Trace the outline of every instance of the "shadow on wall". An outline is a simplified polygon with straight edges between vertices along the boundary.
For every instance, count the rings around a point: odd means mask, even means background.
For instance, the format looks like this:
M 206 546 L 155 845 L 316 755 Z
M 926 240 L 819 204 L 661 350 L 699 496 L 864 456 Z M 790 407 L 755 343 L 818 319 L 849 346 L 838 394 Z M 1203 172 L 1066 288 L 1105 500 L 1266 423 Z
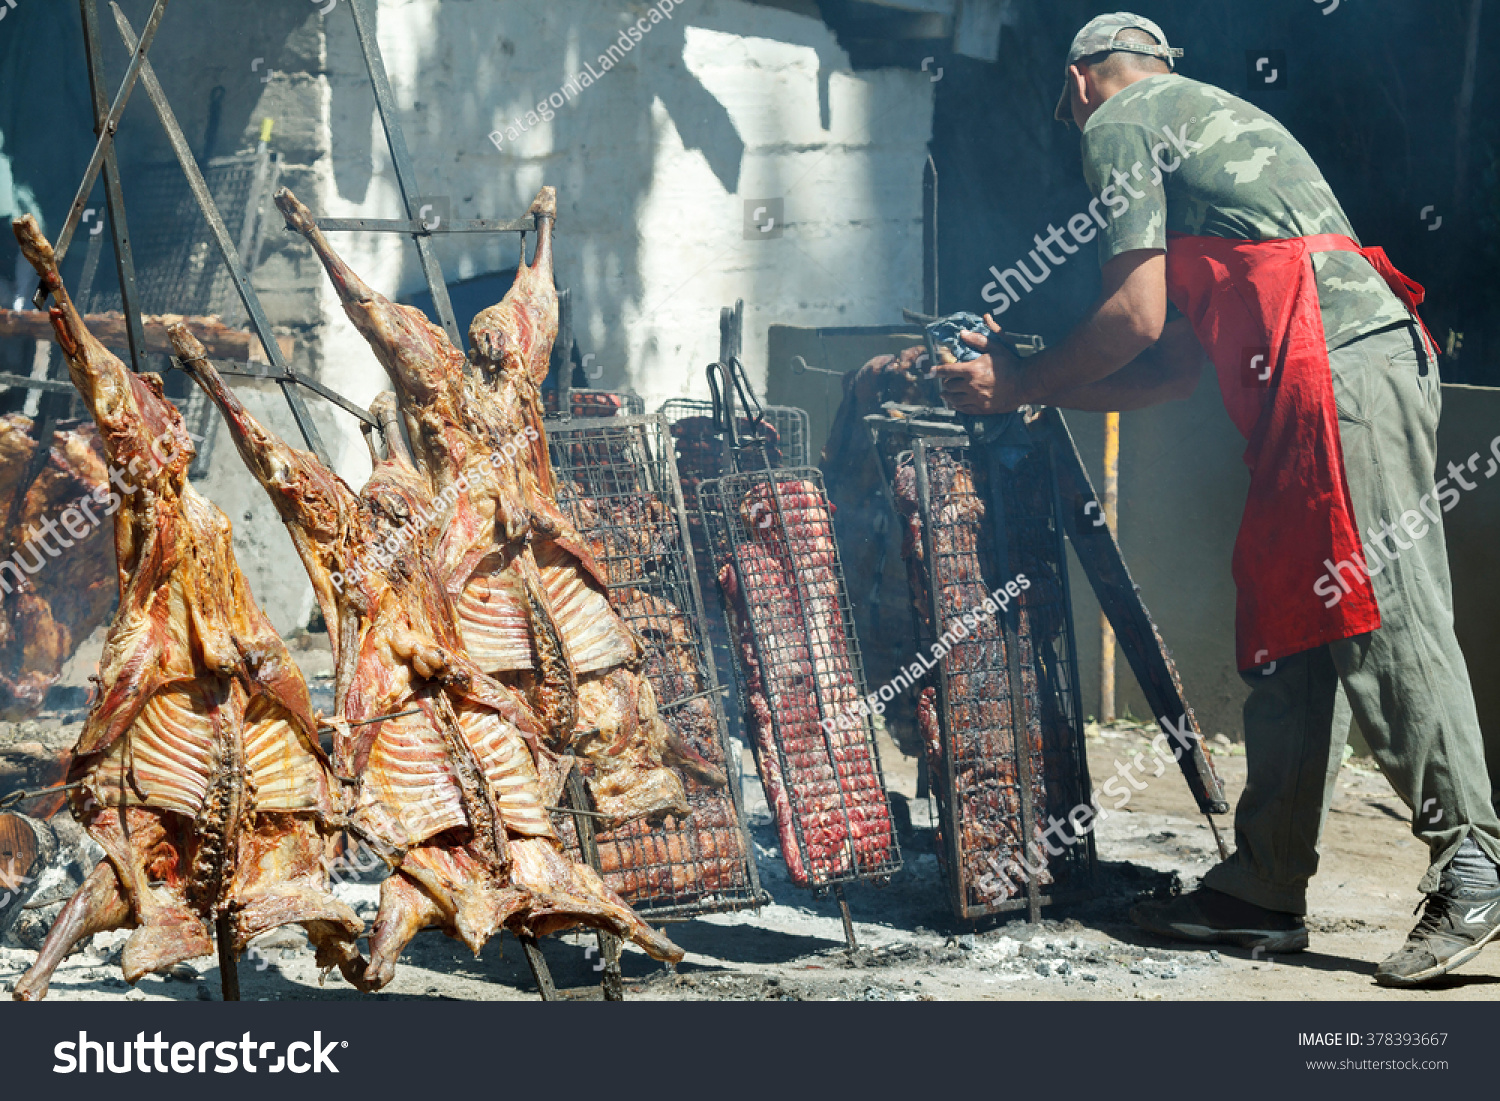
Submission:
M 873 80 L 839 96 L 849 66 L 826 25 L 807 16 L 733 0 L 681 2 L 606 70 L 599 60 L 647 5 L 600 20 L 598 6 L 579 0 L 551 3 L 427 3 L 381 6 L 381 44 L 422 189 L 446 203 L 452 219 L 517 216 L 544 182 L 559 188 L 558 281 L 575 293 L 575 330 L 583 350 L 596 352 L 607 370 L 599 385 L 661 393 L 685 387 L 692 359 L 683 347 L 717 343 L 717 307 L 744 296 L 749 310 L 747 344 L 754 348 L 765 331 L 756 309 L 772 318 L 791 296 L 801 309 L 828 309 L 830 322 L 877 283 L 861 255 L 902 215 L 919 234 L 920 149 L 927 135 L 904 123 L 897 135 L 879 133 L 877 109 L 911 109 L 912 96 L 895 94 L 890 80 Z M 334 186 L 339 199 L 382 217 L 396 213 L 398 199 L 352 19 L 337 11 L 326 18 Z M 794 263 L 770 263 L 760 241 L 745 239 L 743 196 L 779 196 L 815 221 L 843 220 L 837 231 L 864 235 L 858 243 L 823 232 L 804 250 L 792 230 L 779 242 Z M 515 237 L 465 236 L 436 242 L 446 278 L 456 282 L 515 266 Z M 911 196 L 875 178 L 889 172 L 867 148 L 902 142 L 911 146 Z M 413 250 L 401 254 L 399 285 L 379 288 L 408 299 L 420 292 L 423 279 Z M 786 280 L 822 266 L 814 287 L 788 295 Z M 861 168 L 830 172 L 827 151 L 863 160 Z M 850 152 L 839 130 L 871 124 Z M 556 93 L 567 101 L 542 119 L 535 107 Z M 576 92 L 570 82 L 590 68 L 600 79 Z M 499 128 L 499 148 L 487 136 Z

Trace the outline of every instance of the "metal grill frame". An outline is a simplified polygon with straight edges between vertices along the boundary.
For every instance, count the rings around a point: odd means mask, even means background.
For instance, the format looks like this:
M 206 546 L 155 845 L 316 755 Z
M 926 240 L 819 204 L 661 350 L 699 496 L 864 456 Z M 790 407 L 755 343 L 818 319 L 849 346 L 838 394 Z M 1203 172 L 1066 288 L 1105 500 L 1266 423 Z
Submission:
M 783 465 L 792 468 L 807 467 L 813 465 L 809 449 L 810 435 L 810 420 L 807 411 L 799 407 L 767 405 L 763 407 L 766 419 L 778 433 L 778 445 Z M 658 410 L 672 423 L 689 416 L 713 416 L 713 402 L 698 399 L 674 398 L 663 403 Z M 737 415 L 741 419 L 749 420 L 741 410 Z
M 738 549 L 757 543 L 740 530 L 738 514 L 740 504 L 757 486 L 768 485 L 778 520 L 785 529 L 782 482 L 806 481 L 815 485 L 827 508 L 830 521 L 829 536 L 844 640 L 857 700 L 868 698 L 868 688 L 833 521 L 833 513 L 819 469 L 808 467 L 786 467 L 728 475 L 701 483 L 699 505 L 717 569 L 735 561 Z M 853 831 L 848 829 L 850 874 L 816 877 L 812 870 L 811 850 L 807 844 L 784 746 L 781 720 L 767 682 L 768 702 L 772 720 L 771 739 L 776 749 L 784 785 L 793 808 L 792 827 L 807 866 L 809 889 L 819 890 L 861 880 L 885 881 L 904 866 L 871 715 L 858 717 L 891 829 L 890 861 L 861 870 L 859 857 L 852 843 Z M 721 588 L 722 607 L 730 630 L 734 669 L 741 717 L 749 715 L 747 676 L 739 649 L 738 612 Z M 766 641 L 752 620 L 748 626 L 765 682 L 769 655 Z M 793 569 L 798 606 L 805 608 L 811 601 L 803 575 Z M 830 717 L 821 691 L 812 691 L 820 720 Z M 834 776 L 839 779 L 840 806 L 849 826 L 840 770 L 834 765 Z M 816 648 L 803 619 L 799 622 L 809 654 Z M 746 730 L 746 739 L 753 747 L 758 743 Z
M 1063 856 L 1049 858 L 1048 868 L 1061 873 L 1045 893 L 1026 867 L 1032 856 L 1022 847 L 1025 893 L 994 904 L 971 903 L 964 854 L 951 684 L 954 675 L 972 671 L 951 670 L 951 653 L 935 665 L 929 680 L 935 688 L 945 776 L 936 778 L 944 790 L 934 792 L 941 817 L 950 902 L 956 915 L 966 920 L 1026 909 L 1034 922 L 1041 907 L 1091 896 L 1097 872 L 1097 847 L 1093 830 L 1068 846 Z M 980 525 L 981 580 L 988 593 L 1012 578 L 1008 548 L 997 547 L 999 529 L 1011 535 L 1009 518 L 997 520 L 994 513 L 1002 491 L 992 485 L 985 493 L 988 472 L 977 470 L 969 436 L 954 423 L 925 424 L 917 419 L 871 417 L 880 455 L 895 456 L 878 436 L 888 432 L 909 443 L 915 469 L 918 503 L 923 526 L 923 548 L 927 593 L 912 595 L 924 603 L 928 621 L 914 614 L 914 633 L 925 653 L 944 631 L 943 583 L 937 576 L 937 551 L 929 457 L 933 451 L 948 450 L 965 452 L 976 495 L 986 507 L 986 522 Z M 1069 750 L 1077 766 L 1074 788 L 1058 803 L 1089 804 L 1092 788 L 1088 765 L 1065 533 L 1060 508 L 1056 460 L 1051 438 L 1031 432 L 1032 452 L 1023 462 L 1044 459 L 1055 576 L 1060 593 L 1060 620 L 1066 641 L 1059 656 L 1068 683 L 1060 701 L 1072 731 Z M 1020 677 L 1021 646 L 1017 623 L 1021 601 L 995 618 L 1003 633 L 1005 670 L 1010 706 L 1009 738 L 1019 787 L 1020 823 L 1037 823 L 1040 817 L 1034 807 L 1029 729 L 1033 716 L 1041 728 L 1044 760 L 1050 744 L 1041 714 L 1034 716 Z M 1038 843 L 1018 829 L 1024 845 Z M 1038 699 L 1045 680 L 1038 673 Z
M 645 402 L 641 396 L 632 392 L 576 388 L 568 388 L 570 399 L 579 395 L 589 396 L 598 395 L 619 399 L 621 403 L 620 411 L 608 415 L 617 418 L 621 416 L 641 416 L 645 414 Z M 569 417 L 562 417 L 555 406 L 559 399 L 559 390 L 552 389 L 546 392 L 548 404 L 547 417 L 563 422 L 569 419 L 607 419 L 585 408 L 571 407 Z
M 591 470 L 597 479 L 601 466 L 592 455 L 581 465 L 559 460 L 565 448 L 578 444 L 637 448 L 642 461 L 620 463 L 621 474 L 648 488 L 637 500 L 653 499 L 668 508 L 675 553 L 666 554 L 667 572 L 680 575 L 666 582 L 642 582 L 639 577 L 610 583 L 609 590 L 636 589 L 676 606 L 692 633 L 696 678 L 708 688 L 673 700 L 658 692 L 658 709 L 668 721 L 672 708 L 703 697 L 712 707 L 723 768 L 730 779 L 727 795 L 744 856 L 742 867 L 744 885 L 730 891 L 684 899 L 625 898 L 637 913 L 653 918 L 678 918 L 756 908 L 769 904 L 770 896 L 762 889 L 739 787 L 733 780 L 738 768 L 730 741 L 720 685 L 706 633 L 704 608 L 668 422 L 659 414 L 636 414 L 603 418 L 550 419 L 544 422 L 555 475 L 559 482 L 576 478 L 586 492 Z M 689 795 L 689 801 L 722 798 L 725 793 L 700 791 Z M 623 828 L 667 833 L 667 826 L 637 824 Z M 599 844 L 621 843 L 623 849 L 626 839 L 600 835 Z M 607 501 L 609 497 L 591 497 L 585 492 L 586 501 Z M 594 528 L 579 528 L 586 541 Z M 691 835 L 690 825 L 674 829 Z M 569 512 L 568 500 L 560 499 L 560 505 Z M 577 525 L 581 517 L 569 515 Z
M 217 260 L 209 227 L 201 218 L 193 195 L 175 160 L 145 166 L 131 199 L 135 228 L 132 234 L 139 306 L 143 313 L 214 314 L 230 325 L 243 323 L 246 314 L 228 270 Z M 280 162 L 263 149 L 212 158 L 203 167 L 204 178 L 221 216 L 235 231 L 246 272 L 253 275 L 267 219 L 263 208 L 279 177 Z M 94 295 L 90 307 L 97 311 L 122 309 L 120 289 L 114 286 Z

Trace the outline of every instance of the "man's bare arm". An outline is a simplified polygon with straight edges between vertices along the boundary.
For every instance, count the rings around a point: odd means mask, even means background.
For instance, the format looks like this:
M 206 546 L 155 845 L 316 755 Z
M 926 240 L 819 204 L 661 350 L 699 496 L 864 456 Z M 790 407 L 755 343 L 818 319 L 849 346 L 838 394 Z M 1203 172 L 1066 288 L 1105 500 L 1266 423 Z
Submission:
M 1023 362 L 997 344 L 977 360 L 937 366 L 935 372 L 943 381 L 944 398 L 955 408 L 968 413 L 1006 413 L 1024 404 L 1053 404 L 1057 395 L 1083 388 L 1121 370 L 1158 341 L 1165 325 L 1167 298 L 1164 251 L 1135 249 L 1112 259 L 1103 267 L 1103 292 L 1088 314 L 1061 344 Z M 985 347 L 983 337 L 964 337 L 971 346 Z
M 1180 318 L 1164 327 L 1161 340 L 1124 367 L 1098 382 L 1063 393 L 1054 394 L 1048 403 L 1066 409 L 1094 411 L 1130 411 L 1168 402 L 1188 399 L 1198 386 L 1206 356 L 1187 319 Z

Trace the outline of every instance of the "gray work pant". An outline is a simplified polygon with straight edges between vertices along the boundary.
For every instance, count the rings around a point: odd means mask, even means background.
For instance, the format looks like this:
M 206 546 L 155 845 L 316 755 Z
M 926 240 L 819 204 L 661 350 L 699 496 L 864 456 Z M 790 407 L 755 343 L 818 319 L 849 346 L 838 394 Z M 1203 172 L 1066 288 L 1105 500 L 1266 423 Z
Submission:
M 1252 690 L 1244 710 L 1248 778 L 1235 814 L 1236 852 L 1204 877 L 1203 885 L 1273 910 L 1306 914 L 1306 887 L 1318 864 L 1318 844 L 1342 759 L 1351 709 L 1383 774 L 1412 812 L 1412 833 L 1430 846 L 1431 863 L 1419 890 L 1436 891 L 1441 870 L 1469 834 L 1490 857 L 1500 862 L 1500 833 L 1467 666 L 1454 632 L 1451 584 L 1443 527 L 1429 515 L 1443 511 L 1434 496 L 1437 428 L 1441 406 L 1440 380 L 1412 325 L 1365 336 L 1330 353 L 1346 477 L 1370 566 L 1385 563 L 1370 579 L 1381 615 L 1380 629 L 1299 654 L 1243 676 Z M 1399 534 L 1382 540 L 1395 559 L 1376 551 L 1369 533 L 1385 519 Z M 1411 510 L 1427 529 L 1419 538 L 1399 526 Z

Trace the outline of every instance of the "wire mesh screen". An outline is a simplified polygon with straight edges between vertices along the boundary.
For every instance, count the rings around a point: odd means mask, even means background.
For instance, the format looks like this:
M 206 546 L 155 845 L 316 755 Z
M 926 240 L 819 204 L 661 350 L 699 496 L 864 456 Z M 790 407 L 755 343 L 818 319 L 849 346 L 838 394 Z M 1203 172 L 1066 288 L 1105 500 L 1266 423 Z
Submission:
M 889 808 L 868 704 L 862 663 L 834 533 L 831 510 L 817 469 L 795 468 L 732 475 L 702 484 L 699 495 L 705 528 L 713 544 L 726 611 L 737 642 L 735 667 L 741 702 L 791 878 L 798 885 L 816 887 L 890 875 L 902 866 Z
M 898 430 L 911 447 L 897 458 L 893 488 L 896 506 L 907 522 L 906 556 L 922 653 L 942 654 L 918 700 L 918 720 L 941 824 L 938 843 L 956 914 L 967 919 L 1028 906 L 1028 881 L 1034 881 L 1041 905 L 1085 890 L 1096 860 L 1091 832 L 1079 837 L 1069 817 L 1091 799 L 1078 696 L 1076 653 L 1051 451 L 1036 445 L 1010 469 L 988 460 L 962 436 L 915 437 L 909 421 Z M 1048 824 L 1059 820 L 1067 826 L 1061 834 Z
M 805 467 L 813 464 L 810 452 L 810 425 L 808 413 L 801 408 L 778 406 L 766 406 L 765 411 L 766 417 L 776 429 L 783 460 L 788 466 Z
M 127 187 L 127 204 L 140 310 L 144 313 L 217 314 L 233 325 L 245 321 L 244 310 L 225 265 L 179 165 L 175 161 L 146 166 L 132 176 Z M 211 159 L 203 168 L 204 178 L 229 234 L 243 250 L 253 242 L 257 215 L 270 189 L 272 174 L 266 155 L 253 152 Z M 100 278 L 91 309 L 121 310 L 120 290 L 113 280 Z M 241 256 L 248 270 L 253 270 L 254 256 Z
M 571 416 L 593 418 L 614 417 L 620 415 L 640 415 L 645 413 L 644 400 L 638 394 L 594 389 L 571 389 L 570 394 Z M 549 416 L 555 416 L 558 411 L 559 393 L 554 387 L 543 391 L 544 408 Z
M 811 465 L 809 415 L 804 409 L 782 406 L 765 406 L 764 411 L 765 419 L 773 430 L 767 442 L 772 466 L 801 467 Z M 709 434 L 712 430 L 712 403 L 695 399 L 670 399 L 658 409 L 674 425 L 674 436 L 678 436 L 677 425 L 686 421 L 682 434 L 691 437 Z M 750 420 L 741 417 L 739 428 L 742 437 L 749 433 Z M 705 471 L 702 477 L 716 477 L 725 473 L 720 462 L 711 473 Z M 699 417 L 708 422 L 705 426 L 693 422 Z
M 677 475 L 665 421 L 658 415 L 548 422 L 547 430 L 561 504 L 609 578 L 612 606 L 644 639 L 648 647 L 645 668 L 666 724 L 730 779 L 729 787 L 712 787 L 683 774 L 692 813 L 685 821 L 669 817 L 660 827 L 639 823 L 596 835 L 602 870 L 608 884 L 643 914 L 676 915 L 747 908 L 764 904 L 734 779 L 738 762 L 731 759 L 720 689 L 707 649 L 701 593 L 696 581 Z M 559 825 L 571 835 L 571 820 Z

